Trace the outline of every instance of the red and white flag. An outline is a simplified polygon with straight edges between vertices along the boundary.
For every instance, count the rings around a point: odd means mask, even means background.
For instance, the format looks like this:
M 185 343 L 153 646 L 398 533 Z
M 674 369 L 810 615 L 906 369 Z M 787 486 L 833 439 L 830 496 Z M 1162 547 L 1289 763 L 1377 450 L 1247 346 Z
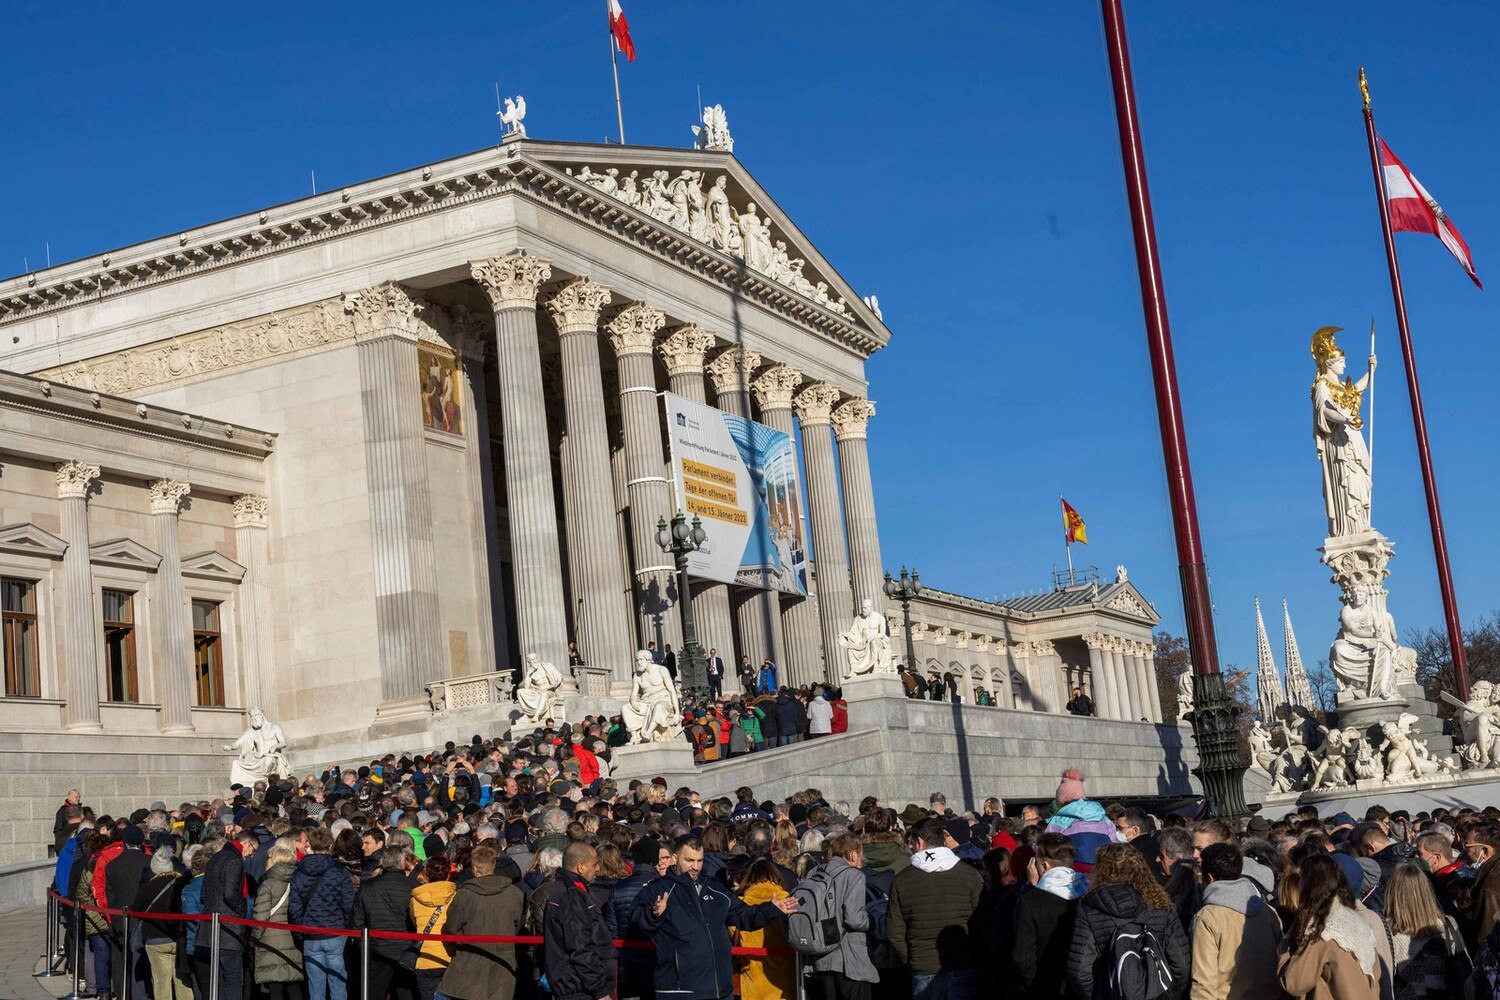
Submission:
M 1384 185 L 1392 231 L 1419 232 L 1437 236 L 1443 243 L 1478 287 L 1484 288 L 1477 276 L 1468 245 L 1441 207 L 1398 158 L 1381 137 L 1379 143 Z
M 636 55 L 636 50 L 630 35 L 628 23 L 623 10 L 618 0 L 608 0 L 607 4 L 608 8 L 610 27 L 619 49 L 626 57 L 628 62 L 634 62 Z

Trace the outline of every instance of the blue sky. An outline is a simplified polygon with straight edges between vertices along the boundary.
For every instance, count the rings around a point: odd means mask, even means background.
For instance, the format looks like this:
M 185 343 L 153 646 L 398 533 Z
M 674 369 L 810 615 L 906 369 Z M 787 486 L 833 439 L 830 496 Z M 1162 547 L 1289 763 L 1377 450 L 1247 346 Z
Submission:
M 1078 558 L 1111 570 L 1120 561 L 1178 631 L 1182 615 L 1101 30 L 1094 4 L 730 3 L 626 0 L 640 59 L 621 69 L 628 139 L 638 143 L 688 146 L 698 98 L 725 105 L 741 159 L 857 290 L 877 292 L 895 338 L 868 366 L 878 413 L 870 432 L 886 564 L 916 563 L 930 584 L 982 597 L 1044 586 L 1063 553 L 1057 495 L 1064 492 L 1087 519 L 1092 544 Z M 1126 10 L 1223 660 L 1254 666 L 1253 597 L 1289 599 L 1307 660 L 1322 658 L 1335 629 L 1336 593 L 1316 555 L 1324 529 L 1309 417 L 1310 333 L 1323 324 L 1345 325 L 1350 356 L 1360 357 L 1372 313 L 1381 335 L 1376 394 L 1374 523 L 1396 543 L 1391 608 L 1403 629 L 1442 619 L 1353 75 L 1368 67 L 1382 133 L 1458 224 L 1495 291 L 1479 293 L 1433 238 L 1398 237 L 1461 604 L 1467 620 L 1500 606 L 1492 496 L 1498 484 L 1494 295 L 1500 294 L 1500 207 L 1492 177 L 1500 148 L 1494 113 L 1500 9 L 1480 4 L 1359 4 L 1134 2 Z M 325 189 L 494 143 L 494 86 L 526 94 L 533 136 L 598 142 L 615 130 L 602 0 L 466 3 L 418 8 L 373 0 L 364 4 L 154 5 L 13 3 L 0 109 L 0 186 L 10 194 L 0 234 L 0 272 L 73 258 L 307 194 L 311 169 Z

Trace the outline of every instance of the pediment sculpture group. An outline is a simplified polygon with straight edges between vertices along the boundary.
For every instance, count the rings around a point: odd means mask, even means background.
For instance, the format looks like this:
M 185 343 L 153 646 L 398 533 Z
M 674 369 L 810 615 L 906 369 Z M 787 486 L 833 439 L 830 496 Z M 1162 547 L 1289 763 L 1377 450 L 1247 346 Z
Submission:
M 848 303 L 841 297 L 834 297 L 826 280 L 812 281 L 804 274 L 806 260 L 792 255 L 785 240 L 774 239 L 769 221 L 762 218 L 754 201 L 747 201 L 742 209 L 731 204 L 727 174 L 720 174 L 705 188 L 705 171 L 685 168 L 675 173 L 666 169 L 644 171 L 609 167 L 599 171 L 584 165 L 575 172 L 570 166 L 566 172 L 592 187 L 705 244 L 743 259 L 747 268 L 787 286 L 838 314 L 848 314 Z
M 1366 781 L 1394 784 L 1459 770 L 1459 763 L 1453 758 L 1436 758 L 1413 730 L 1420 718 L 1407 712 L 1378 725 L 1379 741 L 1357 727 L 1338 728 L 1319 725 L 1301 705 L 1285 705 L 1273 729 L 1268 729 L 1263 721 L 1256 720 L 1248 736 L 1252 765 L 1270 775 L 1274 792 L 1315 791 L 1349 786 Z M 1500 723 L 1492 719 L 1496 736 L 1500 737 Z M 1500 738 L 1491 744 L 1500 755 Z

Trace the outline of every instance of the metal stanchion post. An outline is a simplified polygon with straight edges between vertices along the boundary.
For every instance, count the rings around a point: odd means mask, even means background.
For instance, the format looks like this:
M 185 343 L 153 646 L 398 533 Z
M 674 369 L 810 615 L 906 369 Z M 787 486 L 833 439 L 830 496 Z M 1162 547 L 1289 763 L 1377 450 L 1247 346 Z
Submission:
M 209 1000 L 219 1000 L 219 987 L 220 973 L 219 969 L 220 951 L 220 914 L 216 912 L 212 914 L 211 935 L 211 959 Z
M 84 947 L 85 927 L 81 907 L 76 906 L 72 908 L 74 931 L 73 990 L 68 1000 L 76 1000 L 82 992 L 82 968 L 85 957 Z
M 122 932 L 122 968 L 120 972 L 121 989 L 123 996 L 134 996 L 134 986 L 132 974 L 131 929 L 131 912 L 127 909 L 123 909 Z
M 370 968 L 369 958 L 370 954 L 370 928 L 362 928 L 361 933 L 361 975 L 360 992 L 361 1000 L 370 1000 L 368 979 Z

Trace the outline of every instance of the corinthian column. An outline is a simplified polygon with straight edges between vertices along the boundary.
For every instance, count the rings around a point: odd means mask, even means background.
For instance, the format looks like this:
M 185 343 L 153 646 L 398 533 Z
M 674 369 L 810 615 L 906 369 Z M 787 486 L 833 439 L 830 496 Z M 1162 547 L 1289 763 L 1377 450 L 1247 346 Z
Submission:
M 657 520 L 673 516 L 671 489 L 665 476 L 661 418 L 652 353 L 655 337 L 665 323 L 665 313 L 639 302 L 623 308 L 606 325 L 616 354 L 621 398 L 621 420 L 625 445 L 635 603 L 640 648 L 654 640 L 661 650 L 668 641 L 680 647 L 681 633 L 675 567 L 670 556 L 656 542 Z M 631 664 L 612 665 L 616 682 L 628 683 L 633 669 Z
M 191 708 L 194 700 L 194 664 L 185 594 L 181 573 L 179 518 L 182 502 L 190 493 L 190 484 L 162 478 L 149 484 L 154 546 L 162 558 L 156 574 L 157 591 L 151 603 L 153 611 L 153 659 L 158 671 L 157 686 L 160 694 L 162 731 L 170 733 L 192 732 Z
M 712 332 L 692 323 L 672 329 L 656 346 L 667 367 L 671 392 L 699 403 L 707 404 L 704 368 L 706 353 L 714 347 L 716 339 Z M 695 580 L 691 583 L 693 611 L 699 641 L 704 650 L 717 649 L 729 671 L 739 664 L 735 648 L 728 585 L 719 581 Z
M 1144 718 L 1149 722 L 1149 711 L 1146 706 L 1145 694 L 1141 684 L 1141 677 L 1134 652 L 1134 643 L 1129 640 L 1122 640 L 1117 654 L 1120 658 L 1123 671 L 1125 675 L 1130 702 L 1129 721 L 1138 722 Z
M 259 707 L 270 717 L 275 718 L 277 710 L 273 680 L 274 662 L 273 609 L 271 599 L 267 537 L 268 498 L 264 495 L 246 494 L 235 498 L 233 509 L 237 558 L 246 566 L 246 572 L 239 586 L 240 660 L 244 667 L 245 691 L 248 707 Z
M 462 418 L 465 441 L 466 477 L 470 498 L 470 534 L 482 548 L 473 555 L 476 625 L 479 633 L 473 674 L 499 670 L 509 647 L 490 435 L 485 359 L 495 344 L 490 321 L 460 303 L 449 310 L 454 338 L 468 392 L 462 395 Z
M 61 533 L 67 547 L 62 560 L 64 581 L 63 630 L 66 682 L 65 727 L 71 730 L 101 729 L 100 700 L 88 515 L 88 496 L 100 474 L 100 467 L 70 460 L 56 466 L 56 482 L 61 511 Z
M 609 289 L 584 277 L 569 281 L 546 302 L 560 336 L 569 470 L 563 478 L 568 509 L 575 511 L 576 535 L 568 538 L 569 551 L 577 553 L 578 578 L 573 580 L 572 592 L 578 603 L 578 648 L 587 663 L 610 666 L 614 670 L 630 670 L 634 631 L 619 600 L 621 581 L 616 579 L 617 561 L 611 472 L 598 341 L 600 311 L 612 298 Z
M 546 400 L 542 381 L 536 307 L 537 289 L 551 276 L 551 264 L 520 250 L 497 257 L 470 263 L 471 274 L 491 300 L 495 315 L 498 378 L 503 429 L 505 470 L 519 646 L 522 656 L 534 652 L 543 660 L 565 668 L 567 661 L 567 621 L 546 415 Z
M 788 597 L 781 614 L 782 631 L 785 642 L 783 673 L 793 685 L 811 684 L 825 675 L 822 654 L 820 629 L 814 597 L 814 583 L 809 572 L 807 582 L 807 597 Z M 793 417 L 793 393 L 804 379 L 802 373 L 787 365 L 778 364 L 765 369 L 751 384 L 765 424 L 790 436 L 795 442 Z M 802 549 L 808 549 L 806 521 L 801 510 L 802 499 L 800 494 L 789 498 L 784 514 L 802 541 Z
M 839 463 L 848 536 L 853 601 L 856 608 L 866 599 L 878 606 L 883 594 L 883 568 L 879 542 L 867 443 L 867 421 L 876 413 L 873 401 L 854 397 L 842 403 L 832 413 L 835 436 L 838 443 Z
M 785 646 L 782 639 L 779 600 L 775 593 L 757 588 L 732 587 L 731 599 L 739 632 L 740 649 L 757 667 L 762 660 L 770 660 L 780 665 Z M 720 352 L 705 368 L 714 383 L 719 408 L 748 420 L 753 419 L 750 390 L 753 373 L 761 365 L 761 355 L 756 350 L 735 346 Z
M 1140 645 L 1140 659 L 1150 716 L 1153 722 L 1159 724 L 1163 722 L 1164 718 L 1154 661 L 1154 644 L 1143 641 Z
M 445 675 L 441 653 L 446 647 L 441 630 L 432 513 L 419 402 L 418 312 L 426 307 L 399 285 L 390 283 L 344 295 L 344 308 L 353 322 L 360 373 L 373 553 L 374 585 L 383 700 L 425 706 L 424 687 Z
M 1140 717 L 1136 707 L 1138 691 L 1133 689 L 1131 678 L 1126 668 L 1124 656 L 1124 641 L 1116 637 L 1111 640 L 1109 652 L 1111 663 L 1112 674 L 1118 687 L 1118 699 L 1121 715 L 1118 717 L 1125 721 L 1134 721 Z
M 832 410 L 840 395 L 839 390 L 829 383 L 816 382 L 801 390 L 795 397 L 794 402 L 801 425 L 817 592 L 822 645 L 830 678 L 839 678 L 843 672 L 836 660 L 838 650 L 837 637 L 850 622 L 854 610 L 831 433 Z
M 1104 718 L 1119 718 L 1119 710 L 1115 700 L 1116 694 L 1114 686 L 1109 677 L 1109 669 L 1107 665 L 1106 638 L 1101 634 L 1093 633 L 1083 636 L 1088 649 L 1090 665 L 1090 695 L 1095 703 L 1097 715 Z

